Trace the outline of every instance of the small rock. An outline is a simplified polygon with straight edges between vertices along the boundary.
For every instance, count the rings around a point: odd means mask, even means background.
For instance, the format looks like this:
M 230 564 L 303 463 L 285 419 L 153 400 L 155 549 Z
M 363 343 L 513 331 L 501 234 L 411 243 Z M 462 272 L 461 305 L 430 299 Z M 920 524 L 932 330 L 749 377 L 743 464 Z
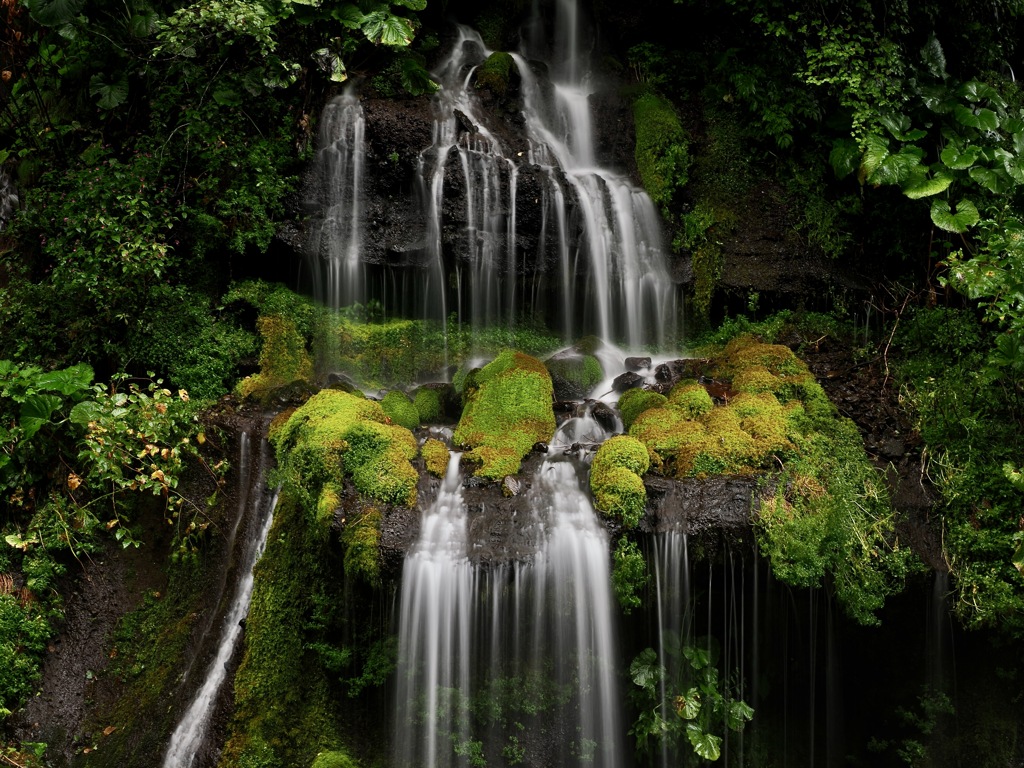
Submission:
M 650 357 L 627 357 L 625 360 L 625 366 L 628 371 L 636 372 L 637 371 L 650 368 L 652 362 Z
M 542 453 L 548 453 L 548 444 L 543 442 L 537 442 L 532 446 L 532 451 Z
M 502 492 L 504 496 L 509 497 L 517 496 L 520 492 L 521 488 L 521 484 L 519 480 L 513 476 L 510 475 L 505 477 L 502 483 Z
M 597 401 L 592 405 L 591 412 L 592 417 L 607 431 L 612 432 L 619 428 L 619 425 L 616 413 L 612 408 L 603 402 Z
M 641 386 L 644 380 L 640 375 L 634 372 L 625 372 L 614 379 L 613 384 L 614 391 L 619 392 L 623 392 L 627 390 Z

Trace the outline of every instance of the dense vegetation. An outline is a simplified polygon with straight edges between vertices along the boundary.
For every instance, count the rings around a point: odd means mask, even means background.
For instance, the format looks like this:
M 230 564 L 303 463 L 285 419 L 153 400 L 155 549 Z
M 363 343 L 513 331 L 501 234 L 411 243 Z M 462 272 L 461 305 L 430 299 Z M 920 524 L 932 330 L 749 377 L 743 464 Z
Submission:
M 297 197 L 320 105 L 350 74 L 366 75 L 378 94 L 420 98 L 436 89 L 426 68 L 451 11 L 480 25 L 491 45 L 512 48 L 523 3 L 308 0 L 129 0 L 115 9 L 97 0 L 3 0 L 0 11 L 0 188 L 17 185 L 15 211 L 0 210 L 0 637 L 0 718 L 25 702 L 61 616 L 60 578 L 104 546 L 139 546 L 154 520 L 173 530 L 174 569 L 190 569 L 210 520 L 205 502 L 178 493 L 179 478 L 191 469 L 218 478 L 226 466 L 204 457 L 201 408 L 229 392 L 265 404 L 286 388 L 313 389 L 322 360 L 366 387 L 399 386 L 482 348 L 543 356 L 560 345 L 544 328 L 495 329 L 486 340 L 356 306 L 336 316 L 278 285 L 285 247 L 274 238 L 300 212 Z M 1019 640 L 1024 632 L 1024 434 L 1024 98 L 1018 85 L 1024 8 L 1018 0 L 968 3 L 849 0 L 643 0 L 625 7 L 596 0 L 590 8 L 604 29 L 602 71 L 634 105 L 636 170 L 672 230 L 675 257 L 691 269 L 688 324 L 707 330 L 729 313 L 786 305 L 787 296 L 722 289 L 723 243 L 762 223 L 754 201 L 769 192 L 791 216 L 802 256 L 851 266 L 875 281 L 859 293 L 836 291 L 828 305 L 837 321 L 827 331 L 894 380 L 923 443 L 920 473 L 942 498 L 935 514 L 962 624 Z M 806 421 L 825 420 L 809 406 L 803 373 L 763 369 L 746 375 L 747 397 L 712 409 L 702 388 L 682 386 L 666 395 L 635 390 L 620 403 L 625 429 L 650 449 L 641 462 L 627 437 L 601 450 L 592 483 L 599 506 L 631 525 L 640 517 L 648 459 L 667 475 L 690 476 L 786 461 L 787 485 L 766 510 L 761 544 L 794 585 L 830 583 L 854 614 L 867 621 L 906 566 L 902 553 L 873 568 L 889 526 L 851 426 L 786 430 L 785 402 L 799 401 Z M 251 654 L 293 652 L 347 684 L 384 677 L 390 658 L 380 637 L 337 643 L 352 619 L 334 604 L 341 591 L 288 602 L 300 588 L 283 577 L 254 603 Z M 446 419 L 447 397 L 423 388 L 410 399 L 396 392 L 367 420 L 353 425 L 345 472 L 379 501 L 407 502 L 415 492 L 410 445 L 392 432 Z M 299 534 L 271 545 L 283 570 L 292 561 L 324 574 L 332 556 L 324 517 L 333 500 L 303 498 L 293 477 L 279 526 L 291 518 Z M 733 429 L 740 457 L 691 442 L 660 445 L 666 414 L 696 434 L 709 421 L 760 419 L 763 435 Z M 536 429 L 499 450 L 472 439 L 483 475 L 501 478 L 551 426 L 545 409 Z M 228 746 L 256 766 L 266 753 L 293 754 L 269 735 L 292 716 L 268 711 Z M 310 706 L 326 693 L 294 680 L 266 681 L 247 663 L 240 674 L 240 721 L 269 684 Z M 372 525 L 349 528 L 340 567 L 353 581 L 373 582 Z M 623 603 L 635 599 L 624 574 L 639 571 L 636 547 L 625 537 L 617 550 Z M 338 735 L 314 713 L 287 724 L 308 726 L 323 750 L 340 748 Z M 816 493 L 826 483 L 857 502 L 864 518 L 856 523 Z M 477 418 L 495 419 L 483 399 L 494 370 L 486 369 L 468 382 Z M 493 88 L 505 88 L 510 58 L 496 53 L 483 74 Z M 279 433 L 280 450 L 296 462 L 300 415 Z M 532 366 L 538 382 L 526 406 L 549 397 L 548 376 Z M 738 322 L 765 342 L 777 341 L 779 327 Z M 423 452 L 433 473 L 443 474 L 446 455 L 435 445 Z M 27 744 L 9 758 L 29 766 L 40 759 Z M 324 752 L 316 765 L 348 764 L 343 753 Z M 318 464 L 328 494 L 342 481 Z

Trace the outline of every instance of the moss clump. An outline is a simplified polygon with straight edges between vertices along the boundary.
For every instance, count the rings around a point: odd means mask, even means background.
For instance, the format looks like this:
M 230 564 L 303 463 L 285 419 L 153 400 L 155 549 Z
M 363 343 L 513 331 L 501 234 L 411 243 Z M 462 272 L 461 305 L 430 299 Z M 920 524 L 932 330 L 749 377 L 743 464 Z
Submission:
M 321 526 L 329 526 L 333 520 L 335 513 L 341 506 L 341 491 L 340 487 L 333 483 L 328 483 L 322 488 L 317 500 L 316 513 L 316 517 L 317 523 Z
M 677 461 L 692 444 L 706 439 L 706 430 L 700 422 L 689 419 L 680 410 L 666 407 L 648 409 L 638 416 L 628 432 L 646 446 L 654 469 L 669 477 L 686 475 L 686 470 L 676 471 Z
M 640 414 L 652 408 L 658 408 L 667 404 L 667 398 L 659 393 L 637 388 L 628 390 L 622 394 L 618 402 L 618 406 L 625 430 L 629 430 Z
M 409 430 L 416 429 L 420 424 L 419 412 L 411 399 L 403 392 L 396 390 L 392 390 L 385 395 L 381 402 L 382 409 L 392 422 Z
M 358 764 L 343 751 L 332 751 L 319 753 L 310 768 L 358 768 Z
M 675 194 L 684 187 L 688 179 L 690 160 L 686 134 L 672 104 L 667 100 L 653 93 L 646 93 L 636 100 L 633 107 L 636 136 L 635 155 L 638 169 L 644 186 L 654 203 L 667 215 L 671 215 Z
M 382 518 L 380 511 L 371 507 L 356 519 L 347 522 L 341 536 L 342 541 L 346 548 L 343 563 L 346 576 L 351 579 L 360 579 L 375 587 L 380 581 L 380 529 Z
M 535 443 L 549 440 L 555 431 L 555 420 L 552 408 L 552 382 L 547 370 L 538 360 L 518 352 L 506 351 L 472 376 L 464 394 L 465 408 L 454 434 L 455 443 L 471 447 L 464 458 L 480 465 L 475 475 L 496 480 L 518 471 L 521 459 L 527 455 Z
M 596 507 L 609 516 L 618 519 L 628 528 L 635 528 L 643 514 L 646 502 L 646 491 L 641 476 L 651 467 L 647 448 L 640 441 L 628 436 L 616 436 L 606 441 L 596 453 L 591 467 L 590 482 Z
M 514 58 L 506 52 L 496 51 L 489 56 L 478 68 L 476 72 L 476 87 L 490 90 L 499 97 L 505 96 L 508 90 L 510 79 L 515 68 Z
M 546 361 L 545 365 L 555 383 L 556 391 L 563 391 L 571 398 L 583 397 L 590 393 L 604 378 L 604 372 L 599 360 L 592 355 L 567 355 Z
M 441 391 L 432 387 L 420 387 L 415 391 L 413 403 L 417 411 L 420 423 L 436 423 L 442 420 L 444 413 L 444 406 L 443 395 Z
M 446 474 L 450 456 L 450 451 L 444 443 L 434 438 L 427 439 L 421 449 L 421 453 L 428 471 L 437 477 L 444 478 Z
M 363 494 L 382 501 L 410 505 L 415 503 L 418 474 L 408 461 L 418 453 L 415 439 L 405 427 L 387 424 L 387 417 L 379 404 L 336 390 L 322 390 L 296 411 L 274 436 L 273 441 L 280 463 L 285 469 L 296 473 L 305 487 L 318 489 L 329 482 L 341 486 L 345 474 L 350 475 L 357 489 Z
M 694 381 L 685 381 L 675 385 L 667 397 L 668 405 L 680 411 L 688 418 L 696 418 L 710 412 L 714 407 L 714 403 L 707 391 L 702 385 Z
M 729 341 L 719 359 L 717 373 L 719 377 L 733 379 L 740 373 L 755 367 L 763 368 L 777 376 L 787 376 L 808 374 L 807 368 L 787 346 L 775 344 L 767 344 L 758 340 L 755 336 L 744 334 Z
M 314 377 L 312 361 L 306 347 L 305 340 L 291 319 L 278 315 L 259 317 L 257 325 L 262 342 L 262 346 L 259 358 L 260 372 L 239 382 L 236 390 L 240 397 L 266 400 L 274 390 L 297 381 L 311 383 Z

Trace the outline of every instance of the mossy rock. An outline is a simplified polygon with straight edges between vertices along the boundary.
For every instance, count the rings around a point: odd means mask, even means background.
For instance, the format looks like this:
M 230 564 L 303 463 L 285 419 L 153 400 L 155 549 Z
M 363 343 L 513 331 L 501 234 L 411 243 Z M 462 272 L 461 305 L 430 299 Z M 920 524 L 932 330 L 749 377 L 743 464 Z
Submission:
M 421 449 L 421 453 L 426 467 L 429 472 L 439 478 L 444 478 L 447 472 L 447 468 L 450 458 L 450 452 L 447 446 L 442 442 L 434 438 L 430 438 L 426 440 Z
M 328 752 L 321 752 L 316 758 L 312 764 L 311 768 L 359 768 L 358 764 L 343 751 L 332 751 Z
M 621 395 L 618 402 L 618 407 L 625 429 L 629 430 L 640 414 L 652 408 L 658 408 L 663 406 L 668 402 L 666 397 L 659 393 L 638 388 L 628 390 Z
M 382 515 L 380 511 L 371 507 L 353 520 L 347 521 L 341 535 L 342 542 L 345 546 L 343 565 L 346 577 L 363 581 L 372 586 L 380 585 L 380 547 Z
M 464 393 L 465 407 L 453 437 L 455 443 L 470 448 L 464 458 L 480 465 L 475 474 L 494 481 L 518 472 L 520 463 L 536 443 L 550 440 L 556 427 L 552 404 L 553 389 L 551 378 L 543 364 L 535 358 L 513 351 L 505 351 L 490 363 L 474 373 Z
M 693 380 L 680 382 L 673 387 L 667 398 L 668 404 L 682 413 L 688 418 L 694 419 L 709 413 L 714 407 L 714 402 L 705 387 Z
M 387 423 L 388 418 L 380 404 L 338 390 L 323 390 L 294 412 L 288 420 L 274 435 L 272 440 L 282 467 L 298 474 L 304 487 L 317 489 L 329 483 L 341 486 L 345 475 L 350 475 L 357 491 L 381 501 L 411 506 L 415 503 L 418 474 L 409 461 L 419 453 L 416 440 L 408 429 Z
M 590 483 L 596 507 L 608 516 L 619 520 L 627 528 L 634 528 L 640 521 L 646 505 L 646 491 L 641 476 L 651 467 L 647 448 L 637 439 L 627 436 L 617 436 L 605 441 L 595 455 L 591 466 Z
M 783 345 L 764 343 L 754 336 L 745 334 L 730 340 L 719 358 L 716 375 L 722 378 L 734 379 L 740 373 L 754 367 L 762 367 L 777 376 L 787 376 L 807 374 L 808 370 L 805 364 L 799 360 L 789 348 Z
M 560 400 L 573 400 L 585 397 L 604 379 L 604 372 L 599 360 L 594 355 L 565 354 L 545 361 L 545 366 L 551 376 L 556 397 Z
M 258 318 L 257 325 L 262 344 L 259 360 L 260 373 L 241 379 L 236 388 L 236 393 L 244 399 L 253 399 L 267 403 L 275 391 L 298 382 L 309 387 L 314 378 L 312 360 L 306 348 L 306 342 L 291 319 L 280 315 L 271 315 Z
M 445 415 L 445 391 L 437 388 L 424 386 L 415 390 L 413 400 L 419 418 L 419 422 L 428 424 L 441 422 Z
M 398 390 L 392 390 L 385 395 L 381 402 L 382 409 L 393 423 L 411 430 L 416 429 L 420 424 L 420 417 L 418 409 L 413 402 L 405 393 Z
M 499 97 L 503 97 L 507 94 L 513 75 L 517 75 L 514 59 L 508 52 L 494 51 L 477 69 L 475 75 L 477 88 L 489 90 Z

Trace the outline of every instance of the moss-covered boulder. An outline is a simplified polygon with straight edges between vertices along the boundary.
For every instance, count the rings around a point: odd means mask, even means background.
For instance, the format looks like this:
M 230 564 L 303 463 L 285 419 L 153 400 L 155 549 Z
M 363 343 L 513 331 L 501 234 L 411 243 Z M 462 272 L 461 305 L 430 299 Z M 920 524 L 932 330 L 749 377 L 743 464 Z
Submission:
M 274 433 L 272 441 L 282 466 L 301 475 L 304 487 L 320 489 L 331 483 L 340 487 L 346 476 L 350 477 L 358 491 L 380 501 L 412 506 L 415 502 L 418 474 L 409 461 L 419 453 L 416 440 L 407 428 L 387 423 L 388 418 L 380 404 L 338 390 L 323 390 L 294 412 L 285 424 Z
M 392 390 L 385 395 L 381 402 L 381 407 L 393 423 L 411 430 L 416 429 L 420 424 L 420 417 L 419 412 L 415 404 L 405 393 L 398 390 Z
M 274 392 L 291 385 L 309 386 L 314 378 L 313 363 L 306 346 L 306 341 L 291 319 L 282 315 L 271 315 L 258 318 L 257 325 L 262 344 L 259 360 L 260 372 L 241 380 L 235 390 L 240 397 L 264 402 L 270 399 Z
M 431 438 L 426 440 L 421 449 L 421 453 L 426 467 L 429 472 L 439 478 L 444 478 L 446 474 L 448 465 L 450 458 L 450 451 L 444 443 L 434 438 Z
M 697 418 L 710 412 L 714 407 L 714 402 L 705 387 L 693 380 L 679 382 L 673 387 L 667 398 L 667 404 L 681 412 L 689 418 Z
M 590 483 L 596 508 L 605 514 L 619 521 L 627 528 L 634 528 L 639 522 L 643 514 L 646 502 L 646 491 L 641 477 L 648 469 L 650 465 L 648 450 L 639 440 L 628 436 L 617 436 L 605 441 L 594 456 L 591 468 Z
M 604 378 L 604 372 L 600 362 L 595 356 L 587 354 L 570 353 L 558 355 L 546 361 L 545 365 L 552 379 L 555 395 L 558 400 L 574 400 L 586 397 Z
M 660 393 L 638 388 L 634 388 L 624 392 L 619 399 L 618 406 L 625 430 L 629 429 L 640 414 L 649 409 L 664 406 L 667 402 L 667 398 Z
M 476 88 L 489 90 L 499 97 L 505 96 L 514 77 L 518 77 L 513 58 L 508 52 L 495 51 L 476 69 Z
M 552 405 L 553 388 L 551 378 L 543 364 L 534 358 L 518 352 L 506 351 L 469 377 L 464 394 L 465 408 L 453 437 L 455 443 L 470 448 L 463 458 L 479 465 L 475 475 L 495 480 L 518 472 L 522 458 L 527 455 L 535 443 L 550 440 L 555 430 L 555 421 Z

